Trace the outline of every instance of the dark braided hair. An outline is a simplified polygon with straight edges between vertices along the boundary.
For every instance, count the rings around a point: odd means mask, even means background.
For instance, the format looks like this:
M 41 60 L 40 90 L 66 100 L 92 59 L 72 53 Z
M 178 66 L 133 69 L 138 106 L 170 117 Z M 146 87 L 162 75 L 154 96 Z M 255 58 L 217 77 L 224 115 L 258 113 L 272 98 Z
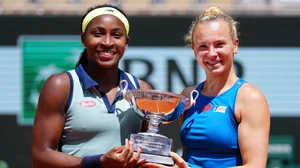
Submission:
M 81 17 L 80 31 L 82 34 L 82 23 L 86 15 L 93 10 L 99 8 L 106 7 L 110 7 L 115 9 L 122 13 L 128 20 L 128 18 L 126 14 L 125 14 L 123 10 L 122 10 L 116 6 L 115 6 L 108 4 L 102 4 L 104 5 L 100 5 L 93 7 L 89 8 L 85 15 L 83 15 L 82 19 Z M 84 66 L 82 67 L 86 67 L 88 63 L 87 52 L 86 47 L 80 55 L 80 57 L 78 61 L 75 66 L 76 67 L 80 65 L 81 64 Z

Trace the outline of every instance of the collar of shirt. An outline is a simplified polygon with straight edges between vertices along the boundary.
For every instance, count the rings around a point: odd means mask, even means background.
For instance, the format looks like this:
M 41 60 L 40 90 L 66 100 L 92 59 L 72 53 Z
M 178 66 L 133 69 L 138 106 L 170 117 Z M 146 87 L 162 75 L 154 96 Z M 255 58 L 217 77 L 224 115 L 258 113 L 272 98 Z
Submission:
M 113 113 L 114 113 L 115 109 L 115 103 L 118 98 L 119 98 L 120 94 L 120 86 L 118 89 L 114 103 L 113 102 L 111 106 L 106 95 L 101 89 L 99 86 L 99 84 L 92 79 L 84 69 L 82 65 L 81 64 L 75 68 L 75 72 L 76 72 L 78 76 L 80 81 L 82 82 L 83 88 L 84 89 L 86 90 L 92 88 L 92 87 L 96 87 L 99 91 L 107 108 L 108 112 Z M 132 82 L 125 72 L 119 69 L 119 75 L 120 77 L 119 82 L 122 80 L 126 80 L 128 83 L 128 90 L 136 89 Z M 137 86 L 139 89 L 138 83 Z M 124 86 L 123 87 L 124 89 Z

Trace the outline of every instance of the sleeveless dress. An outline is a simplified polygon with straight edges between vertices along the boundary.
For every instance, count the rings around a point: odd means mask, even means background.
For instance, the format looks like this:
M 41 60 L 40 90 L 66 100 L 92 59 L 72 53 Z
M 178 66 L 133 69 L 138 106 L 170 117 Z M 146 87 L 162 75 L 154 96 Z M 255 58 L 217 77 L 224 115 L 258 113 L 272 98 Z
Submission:
M 242 160 L 240 150 L 238 144 L 238 123 L 235 118 L 234 112 L 236 97 L 238 90 L 245 82 L 244 80 L 239 78 L 231 88 L 223 93 L 215 97 L 211 97 L 201 94 L 201 90 L 203 86 L 204 82 L 203 82 L 195 89 L 199 92 L 199 96 L 196 101 L 196 105 L 187 110 L 184 115 L 184 121 L 181 128 L 180 135 L 181 141 L 185 148 L 185 154 L 184 159 L 190 167 L 217 168 L 230 167 L 240 165 L 242 164 Z
M 102 154 L 105 153 L 114 147 L 124 145 L 125 139 L 129 137 L 131 133 L 137 133 L 141 131 L 142 119 L 137 116 L 133 108 L 130 105 L 120 94 L 120 89 L 119 87 L 115 100 L 111 106 L 106 95 L 99 86 L 85 71 L 81 64 L 73 70 L 67 72 L 71 82 L 71 86 L 69 98 L 65 114 L 65 123 L 63 133 L 60 144 L 60 150 L 65 153 L 76 156 L 81 157 L 88 155 Z M 130 74 L 119 70 L 120 81 L 124 79 L 128 81 L 128 90 L 135 89 L 140 87 L 136 78 Z

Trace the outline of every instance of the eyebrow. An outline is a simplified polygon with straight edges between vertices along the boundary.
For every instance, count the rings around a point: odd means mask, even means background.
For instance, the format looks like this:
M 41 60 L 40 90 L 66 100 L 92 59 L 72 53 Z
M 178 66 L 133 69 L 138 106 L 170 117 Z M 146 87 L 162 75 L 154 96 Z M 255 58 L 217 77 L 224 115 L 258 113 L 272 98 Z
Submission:
M 91 29 L 107 29 L 105 27 L 99 26 L 94 26 L 96 27 L 91 27 Z M 127 31 L 122 29 L 122 28 L 117 27 L 117 28 L 110 29 L 113 31 L 119 31 L 117 30 L 123 31 Z

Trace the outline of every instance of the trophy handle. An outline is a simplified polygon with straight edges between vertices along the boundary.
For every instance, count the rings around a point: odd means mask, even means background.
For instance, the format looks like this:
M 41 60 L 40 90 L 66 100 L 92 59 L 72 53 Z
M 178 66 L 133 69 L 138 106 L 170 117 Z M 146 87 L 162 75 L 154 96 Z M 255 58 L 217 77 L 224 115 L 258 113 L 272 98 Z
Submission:
M 125 96 L 125 100 L 127 96 L 126 95 L 126 94 L 128 90 L 128 82 L 125 80 L 121 80 L 120 82 L 121 94 L 124 98 Z M 125 87 L 122 86 L 125 85 Z
M 167 124 L 177 119 L 183 112 L 196 104 L 196 100 L 198 97 L 199 96 L 199 92 L 197 90 L 193 90 L 190 94 L 190 98 L 183 97 L 185 98 L 183 99 L 182 99 L 172 113 L 166 116 L 162 122 L 162 124 Z
M 133 108 L 136 112 L 137 116 L 142 119 L 144 119 L 145 115 L 145 114 L 138 109 L 133 95 L 129 90 L 128 92 L 128 82 L 126 80 L 121 80 L 120 82 L 120 86 L 121 92 L 120 94 L 125 98 L 123 99 L 127 100 L 131 108 L 132 106 Z
M 193 90 L 190 94 L 190 106 L 194 106 L 196 103 L 196 99 L 198 98 L 199 94 L 200 93 L 196 90 Z M 194 93 L 196 93 L 195 99 L 194 97 Z

